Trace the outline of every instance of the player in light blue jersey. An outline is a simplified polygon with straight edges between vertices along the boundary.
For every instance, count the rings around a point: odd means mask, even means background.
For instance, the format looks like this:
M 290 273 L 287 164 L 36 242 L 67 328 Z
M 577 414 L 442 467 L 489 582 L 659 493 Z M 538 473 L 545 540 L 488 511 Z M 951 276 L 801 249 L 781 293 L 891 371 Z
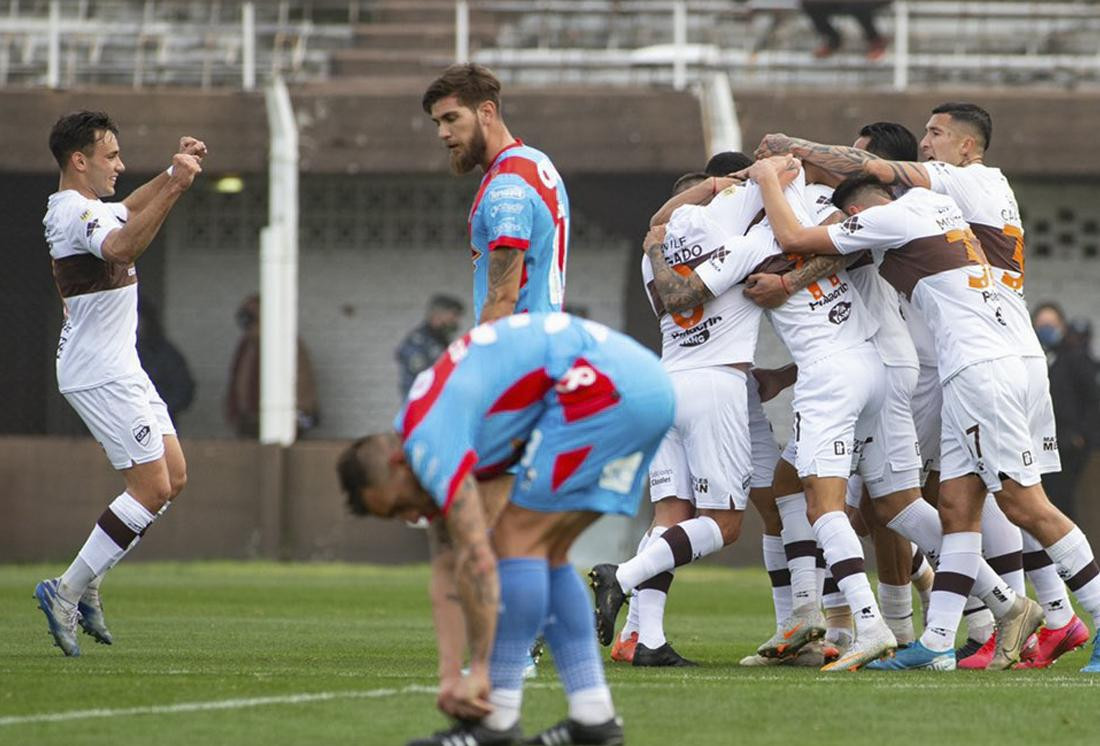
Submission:
M 455 579 L 466 625 L 470 674 L 461 675 L 461 644 L 440 630 L 440 709 L 460 720 L 454 728 L 411 744 L 520 744 L 519 716 L 527 651 L 541 629 L 549 644 L 569 702 L 569 718 L 538 735 L 531 743 L 622 744 L 622 728 L 613 707 L 597 649 L 592 612 L 586 589 L 566 557 L 571 544 L 602 514 L 634 515 L 650 460 L 673 418 L 674 400 L 671 384 L 655 356 L 632 340 L 601 325 L 559 313 L 516 315 L 476 328 L 450 346 L 433 367 L 418 376 L 391 433 L 372 435 L 355 442 L 342 454 L 337 468 L 352 511 L 408 520 L 432 519 L 432 533 L 455 554 Z M 477 481 L 518 464 L 512 493 L 490 535 Z
M 438 135 L 450 151 L 451 170 L 461 175 L 478 166 L 485 173 L 468 217 L 469 238 L 474 266 L 474 316 L 482 324 L 513 313 L 560 311 L 563 303 L 569 232 L 569 203 L 564 184 L 548 156 L 512 136 L 500 115 L 500 83 L 488 69 L 474 64 L 453 65 L 428 87 L 421 104 L 436 126 Z

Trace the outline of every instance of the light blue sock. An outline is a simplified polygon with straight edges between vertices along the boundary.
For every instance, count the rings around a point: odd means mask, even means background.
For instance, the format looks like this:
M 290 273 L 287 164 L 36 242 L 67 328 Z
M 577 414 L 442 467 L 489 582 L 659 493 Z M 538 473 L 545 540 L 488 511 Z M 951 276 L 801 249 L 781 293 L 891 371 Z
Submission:
M 550 570 L 550 597 L 549 618 L 544 634 L 553 655 L 555 665 L 567 696 L 583 690 L 607 687 L 597 644 L 593 611 L 588 592 L 571 564 L 567 564 Z
M 546 559 L 510 558 L 497 561 L 500 584 L 500 606 L 495 641 L 490 660 L 490 673 L 492 688 L 514 691 L 522 690 L 523 672 L 528 662 L 530 650 L 547 614 L 549 602 L 549 567 Z

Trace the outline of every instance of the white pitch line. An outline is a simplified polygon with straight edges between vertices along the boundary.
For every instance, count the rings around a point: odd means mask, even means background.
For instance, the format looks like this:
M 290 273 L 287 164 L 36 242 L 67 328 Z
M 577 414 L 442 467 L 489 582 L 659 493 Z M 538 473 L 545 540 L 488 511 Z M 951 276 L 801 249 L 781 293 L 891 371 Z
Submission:
M 419 693 L 435 693 L 437 688 L 419 685 L 409 685 L 399 689 L 387 688 L 352 691 L 306 693 L 277 696 L 179 703 L 175 704 L 124 708 L 79 710 L 6 717 L 0 718 L 0 727 L 36 723 L 48 723 L 95 718 L 107 718 L 157 714 L 167 714 L 236 709 L 273 705 L 299 704 L 346 699 L 369 699 Z

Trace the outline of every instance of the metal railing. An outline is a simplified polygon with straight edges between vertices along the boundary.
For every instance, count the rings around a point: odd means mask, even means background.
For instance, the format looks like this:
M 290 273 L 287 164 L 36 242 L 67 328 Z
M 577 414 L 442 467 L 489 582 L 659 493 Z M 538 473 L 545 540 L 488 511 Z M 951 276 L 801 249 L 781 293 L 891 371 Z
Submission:
M 812 52 L 817 40 L 797 0 L 748 0 L 738 3 L 709 0 L 535 0 L 456 0 L 456 60 L 469 55 L 469 24 L 460 19 L 488 17 L 496 28 L 496 44 L 474 52 L 473 59 L 488 64 L 512 82 L 537 83 L 563 82 L 660 83 L 682 88 L 714 71 L 728 72 L 738 86 L 813 85 L 817 84 L 888 87 L 899 89 L 944 82 L 977 84 L 1100 85 L 1100 2 L 977 2 L 930 0 L 898 0 L 878 21 L 892 42 L 883 59 L 872 62 L 859 53 L 843 52 L 819 60 Z M 841 29 L 854 33 L 854 26 L 839 18 Z

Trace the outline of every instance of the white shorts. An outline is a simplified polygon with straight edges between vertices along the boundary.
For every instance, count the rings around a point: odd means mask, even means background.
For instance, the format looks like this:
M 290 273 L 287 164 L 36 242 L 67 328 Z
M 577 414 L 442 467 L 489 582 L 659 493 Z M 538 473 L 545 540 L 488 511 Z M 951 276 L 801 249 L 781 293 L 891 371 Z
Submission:
M 872 435 L 862 444 L 858 470 L 872 498 L 883 497 L 905 489 L 918 488 L 921 484 L 921 454 L 911 409 L 911 399 L 918 377 L 918 368 L 885 366 L 886 392 L 882 408 L 878 415 Z
M 920 478 L 920 484 L 923 486 L 930 472 L 938 472 L 940 468 L 940 445 L 942 433 L 941 419 L 943 396 L 943 385 L 940 381 L 937 366 L 920 366 L 917 381 L 911 397 L 911 411 L 916 431 L 922 460 Z
M 1010 478 L 1023 486 L 1039 484 L 1040 476 L 1028 423 L 1028 386 L 1026 370 L 1021 358 L 1013 356 L 974 364 L 963 369 L 943 385 L 943 436 L 941 442 L 941 481 L 976 473 L 984 482 L 989 492 L 1001 492 L 1003 478 Z
M 877 351 L 869 342 L 856 347 L 834 354 L 798 371 L 798 377 L 794 389 L 794 421 L 791 438 L 782 456 L 795 466 L 800 477 L 814 476 L 847 478 L 852 472 L 857 451 L 856 446 L 872 435 L 878 411 L 882 408 L 886 388 L 884 367 Z
M 691 500 L 697 509 L 745 509 L 753 471 L 753 464 L 747 400 L 747 377 L 743 371 L 731 367 L 713 366 L 669 373 L 676 396 L 675 422 L 664 437 L 650 466 L 650 495 L 653 502 L 670 497 Z
M 770 488 L 773 482 L 775 468 L 779 458 L 779 450 L 770 421 L 766 417 L 759 395 L 759 388 L 755 376 L 750 374 L 747 380 L 748 410 L 753 466 L 750 487 L 754 489 L 761 488 Z
M 1028 374 L 1028 404 L 1029 428 L 1032 438 L 1035 458 L 1040 474 L 1056 473 L 1061 471 L 1060 457 L 1056 432 L 1056 425 L 1050 391 L 1047 362 L 1045 357 L 1026 357 L 1022 359 Z
M 166 406 L 147 375 L 143 372 L 93 388 L 65 393 L 65 397 L 77 412 L 93 436 L 104 449 L 113 468 L 120 470 L 155 461 L 164 455 L 163 436 L 177 434 Z

